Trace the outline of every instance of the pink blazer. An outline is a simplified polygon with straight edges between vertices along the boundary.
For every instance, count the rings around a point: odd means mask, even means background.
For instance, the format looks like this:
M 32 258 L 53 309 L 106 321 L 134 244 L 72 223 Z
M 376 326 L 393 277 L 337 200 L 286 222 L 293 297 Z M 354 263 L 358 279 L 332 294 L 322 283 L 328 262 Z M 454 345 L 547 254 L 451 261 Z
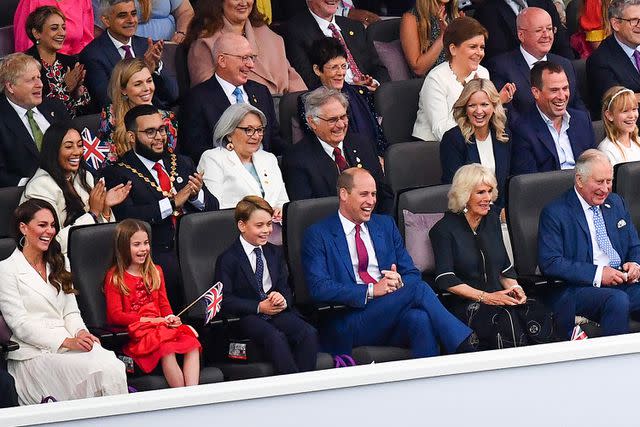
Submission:
M 249 78 L 266 86 L 272 95 L 298 91 L 308 90 L 301 77 L 290 64 L 286 57 L 284 43 L 282 37 L 270 30 L 267 25 L 255 28 L 247 21 L 245 28 L 246 37 L 251 45 L 254 53 L 258 55 L 254 68 Z M 198 39 L 191 45 L 188 55 L 188 64 L 192 87 L 214 76 L 214 61 L 212 50 L 214 43 L 222 32 L 229 31 L 230 25 L 224 18 L 224 26 L 222 30 L 212 36 Z

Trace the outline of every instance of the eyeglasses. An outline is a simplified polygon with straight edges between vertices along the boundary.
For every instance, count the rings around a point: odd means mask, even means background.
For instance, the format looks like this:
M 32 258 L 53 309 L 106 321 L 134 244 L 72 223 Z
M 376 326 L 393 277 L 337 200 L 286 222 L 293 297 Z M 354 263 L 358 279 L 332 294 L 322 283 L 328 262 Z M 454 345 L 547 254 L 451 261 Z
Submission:
M 164 125 L 156 129 L 157 128 L 150 128 L 139 131 L 137 132 L 144 133 L 149 139 L 153 139 L 156 138 L 157 134 L 159 134 L 163 137 L 167 135 L 167 127 Z
M 256 132 L 258 136 L 263 136 L 265 131 L 265 127 L 259 127 L 255 128 L 251 127 L 242 127 L 238 126 L 237 129 L 239 129 L 243 130 L 248 137 L 253 137 Z
M 247 55 L 241 55 L 226 53 L 222 52 L 221 55 L 225 55 L 230 56 L 241 59 L 241 61 L 245 64 L 254 63 L 257 59 L 258 55 L 257 54 Z
M 338 117 L 326 118 L 321 117 L 319 116 L 315 116 L 318 118 L 328 123 L 329 125 L 334 126 L 340 121 L 344 123 L 348 123 L 348 116 L 349 115 L 345 114 Z
M 640 23 L 640 18 L 634 18 L 628 19 L 620 17 L 615 17 L 615 19 L 628 22 L 632 27 L 637 27 Z
M 549 33 L 556 34 L 557 32 L 557 27 L 553 26 L 549 26 L 545 27 L 541 27 L 533 29 L 533 30 L 522 28 L 521 29 L 525 31 L 532 32 L 536 35 L 540 36 L 545 33 Z
M 340 71 L 338 70 L 346 71 L 349 67 L 348 63 L 344 63 L 342 64 L 338 64 L 328 67 L 325 65 L 324 69 L 333 73 Z

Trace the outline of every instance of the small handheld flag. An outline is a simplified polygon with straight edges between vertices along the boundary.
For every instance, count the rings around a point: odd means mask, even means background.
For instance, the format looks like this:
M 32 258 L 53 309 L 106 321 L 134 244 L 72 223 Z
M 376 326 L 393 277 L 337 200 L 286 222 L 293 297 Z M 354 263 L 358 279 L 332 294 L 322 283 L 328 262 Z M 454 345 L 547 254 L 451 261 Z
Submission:
M 109 145 L 106 141 L 102 141 L 96 137 L 92 136 L 90 131 L 85 127 L 81 133 L 84 151 L 83 156 L 87 164 L 96 171 L 101 169 L 109 153 L 110 149 Z
M 221 307 L 221 303 L 223 298 L 223 285 L 221 282 L 217 282 L 205 293 L 204 298 L 206 302 L 205 321 L 205 325 L 209 323 L 216 315 L 220 311 Z
M 576 325 L 573 330 L 572 333 L 570 341 L 577 340 L 581 340 L 589 338 L 582 328 L 579 325 Z

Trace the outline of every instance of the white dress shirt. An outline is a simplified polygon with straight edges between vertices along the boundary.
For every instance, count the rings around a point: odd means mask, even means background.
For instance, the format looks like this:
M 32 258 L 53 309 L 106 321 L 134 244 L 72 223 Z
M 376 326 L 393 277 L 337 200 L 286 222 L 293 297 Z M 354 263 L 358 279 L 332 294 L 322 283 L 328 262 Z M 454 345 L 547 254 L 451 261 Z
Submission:
M 426 77 L 419 95 L 419 108 L 414 126 L 412 136 L 427 141 L 441 141 L 445 132 L 457 125 L 453 117 L 452 108 L 462 92 L 463 86 L 457 79 L 450 67 L 449 62 L 445 61 L 432 69 Z M 465 83 L 476 77 L 489 79 L 489 73 L 487 69 L 480 65 L 477 70 L 472 72 L 464 79 Z
M 7 100 L 16 112 L 19 117 L 26 128 L 28 132 L 32 139 L 34 139 L 34 136 L 28 121 L 27 114 L 28 110 L 12 102 L 7 96 Z M 33 117 L 38 126 L 42 132 L 44 134 L 48 128 L 49 128 L 50 124 L 44 116 L 38 109 L 37 107 L 32 108 L 33 113 Z
M 358 259 L 355 238 L 355 231 L 356 225 L 338 212 L 338 215 L 342 225 L 348 246 L 352 265 L 357 284 L 366 285 L 360 277 L 358 273 Z M 367 271 L 372 278 L 378 281 L 382 278 L 373 244 L 366 223 L 362 223 L 360 229 L 360 236 L 364 244 L 368 254 L 368 264 Z
M 638 70 L 635 59 L 633 56 L 634 52 L 639 48 L 634 49 L 628 46 L 624 43 L 619 40 L 615 34 L 614 32 L 614 37 L 617 42 L 623 50 L 633 65 L 636 70 Z
M 341 149 L 342 154 L 346 161 L 346 156 L 344 152 L 344 150 L 343 141 L 342 141 L 335 147 L 325 142 L 319 138 L 317 138 L 321 145 L 323 149 L 331 159 L 335 161 L 334 149 L 337 148 Z M 347 162 L 348 164 L 348 159 Z
M 260 246 L 255 246 L 246 241 L 242 235 L 240 237 L 240 241 L 245 252 L 249 260 L 252 269 L 255 274 L 257 260 L 257 256 L 254 250 Z M 265 256 L 264 257 L 264 250 L 261 257 L 263 262 L 264 269 L 263 270 L 263 281 L 262 285 L 264 293 L 267 294 L 271 290 L 272 286 L 272 282 L 269 271 Z
M 593 264 L 597 266 L 597 269 L 593 281 L 593 286 L 600 287 L 601 283 L 603 270 L 605 266 L 609 266 L 610 258 L 605 252 L 601 250 L 597 242 L 595 227 L 593 217 L 593 212 L 590 205 L 586 202 L 574 187 L 574 191 L 575 191 L 584 213 L 588 225 L 591 241 L 593 257 Z
M 520 13 L 522 9 L 520 5 L 514 1 L 512 0 L 504 0 L 505 2 L 511 9 L 515 14 L 516 16 Z M 526 0 L 522 0 L 522 1 L 525 5 L 529 5 L 528 4 Z
M 216 74 L 214 74 L 217 80 L 221 86 L 231 105 L 236 104 L 237 102 L 236 97 L 233 93 L 236 88 L 236 86 L 225 80 Z M 242 85 L 238 86 L 242 91 L 242 96 L 245 103 L 248 103 L 248 96 L 246 91 Z
M 126 52 L 123 48 L 124 45 L 129 46 L 132 57 L 136 58 L 135 54 L 131 41 L 131 37 L 129 40 L 126 44 L 119 41 L 112 36 L 108 30 L 107 29 L 107 34 L 116 48 L 121 58 L 124 59 L 125 57 Z M 153 72 L 155 70 L 149 70 Z
M 635 161 L 640 161 L 640 145 L 632 141 L 631 142 L 631 146 L 628 148 L 620 144 L 615 144 L 606 136 L 605 139 L 599 144 L 598 149 L 607 155 L 613 167 L 614 166 L 619 163 Z
M 570 125 L 570 114 L 566 110 L 563 117 L 560 132 L 557 131 L 551 119 L 549 118 L 536 106 L 543 120 L 546 124 L 554 142 L 561 169 L 571 169 L 575 168 L 575 160 L 571 145 L 567 131 Z
M 493 145 L 492 140 L 491 133 L 489 133 L 487 138 L 483 140 L 476 139 L 476 144 L 479 154 L 481 164 L 492 171 L 495 176 L 495 159 L 493 151 Z
M 541 58 L 539 59 L 535 57 L 529 53 L 520 45 L 519 49 L 525 60 L 530 70 L 531 69 L 532 69 L 536 62 L 543 61 L 547 61 L 547 55 L 545 55 Z

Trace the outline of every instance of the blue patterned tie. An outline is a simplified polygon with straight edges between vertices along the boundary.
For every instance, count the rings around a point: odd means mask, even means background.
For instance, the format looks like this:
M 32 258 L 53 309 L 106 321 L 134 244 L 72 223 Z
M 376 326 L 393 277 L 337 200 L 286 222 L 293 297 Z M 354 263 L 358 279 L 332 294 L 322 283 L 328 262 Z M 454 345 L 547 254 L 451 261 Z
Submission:
M 606 228 L 599 206 L 591 206 L 590 208 L 593 213 L 593 220 L 596 234 L 596 238 L 598 245 L 602 251 L 608 255 L 610 260 L 609 265 L 614 268 L 619 268 L 621 264 L 620 256 L 612 245 L 607 233 Z
M 232 93 L 235 97 L 236 99 L 236 103 L 243 103 L 245 102 L 243 96 L 243 91 L 240 87 L 236 87 Z
M 256 263 L 255 274 L 258 286 L 258 290 L 261 300 L 265 300 L 267 297 L 266 293 L 264 292 L 263 283 L 264 267 L 264 263 L 262 257 L 262 251 L 260 247 L 256 247 L 254 250 L 256 257 Z M 258 315 L 264 319 L 268 319 L 272 316 L 262 313 Z

